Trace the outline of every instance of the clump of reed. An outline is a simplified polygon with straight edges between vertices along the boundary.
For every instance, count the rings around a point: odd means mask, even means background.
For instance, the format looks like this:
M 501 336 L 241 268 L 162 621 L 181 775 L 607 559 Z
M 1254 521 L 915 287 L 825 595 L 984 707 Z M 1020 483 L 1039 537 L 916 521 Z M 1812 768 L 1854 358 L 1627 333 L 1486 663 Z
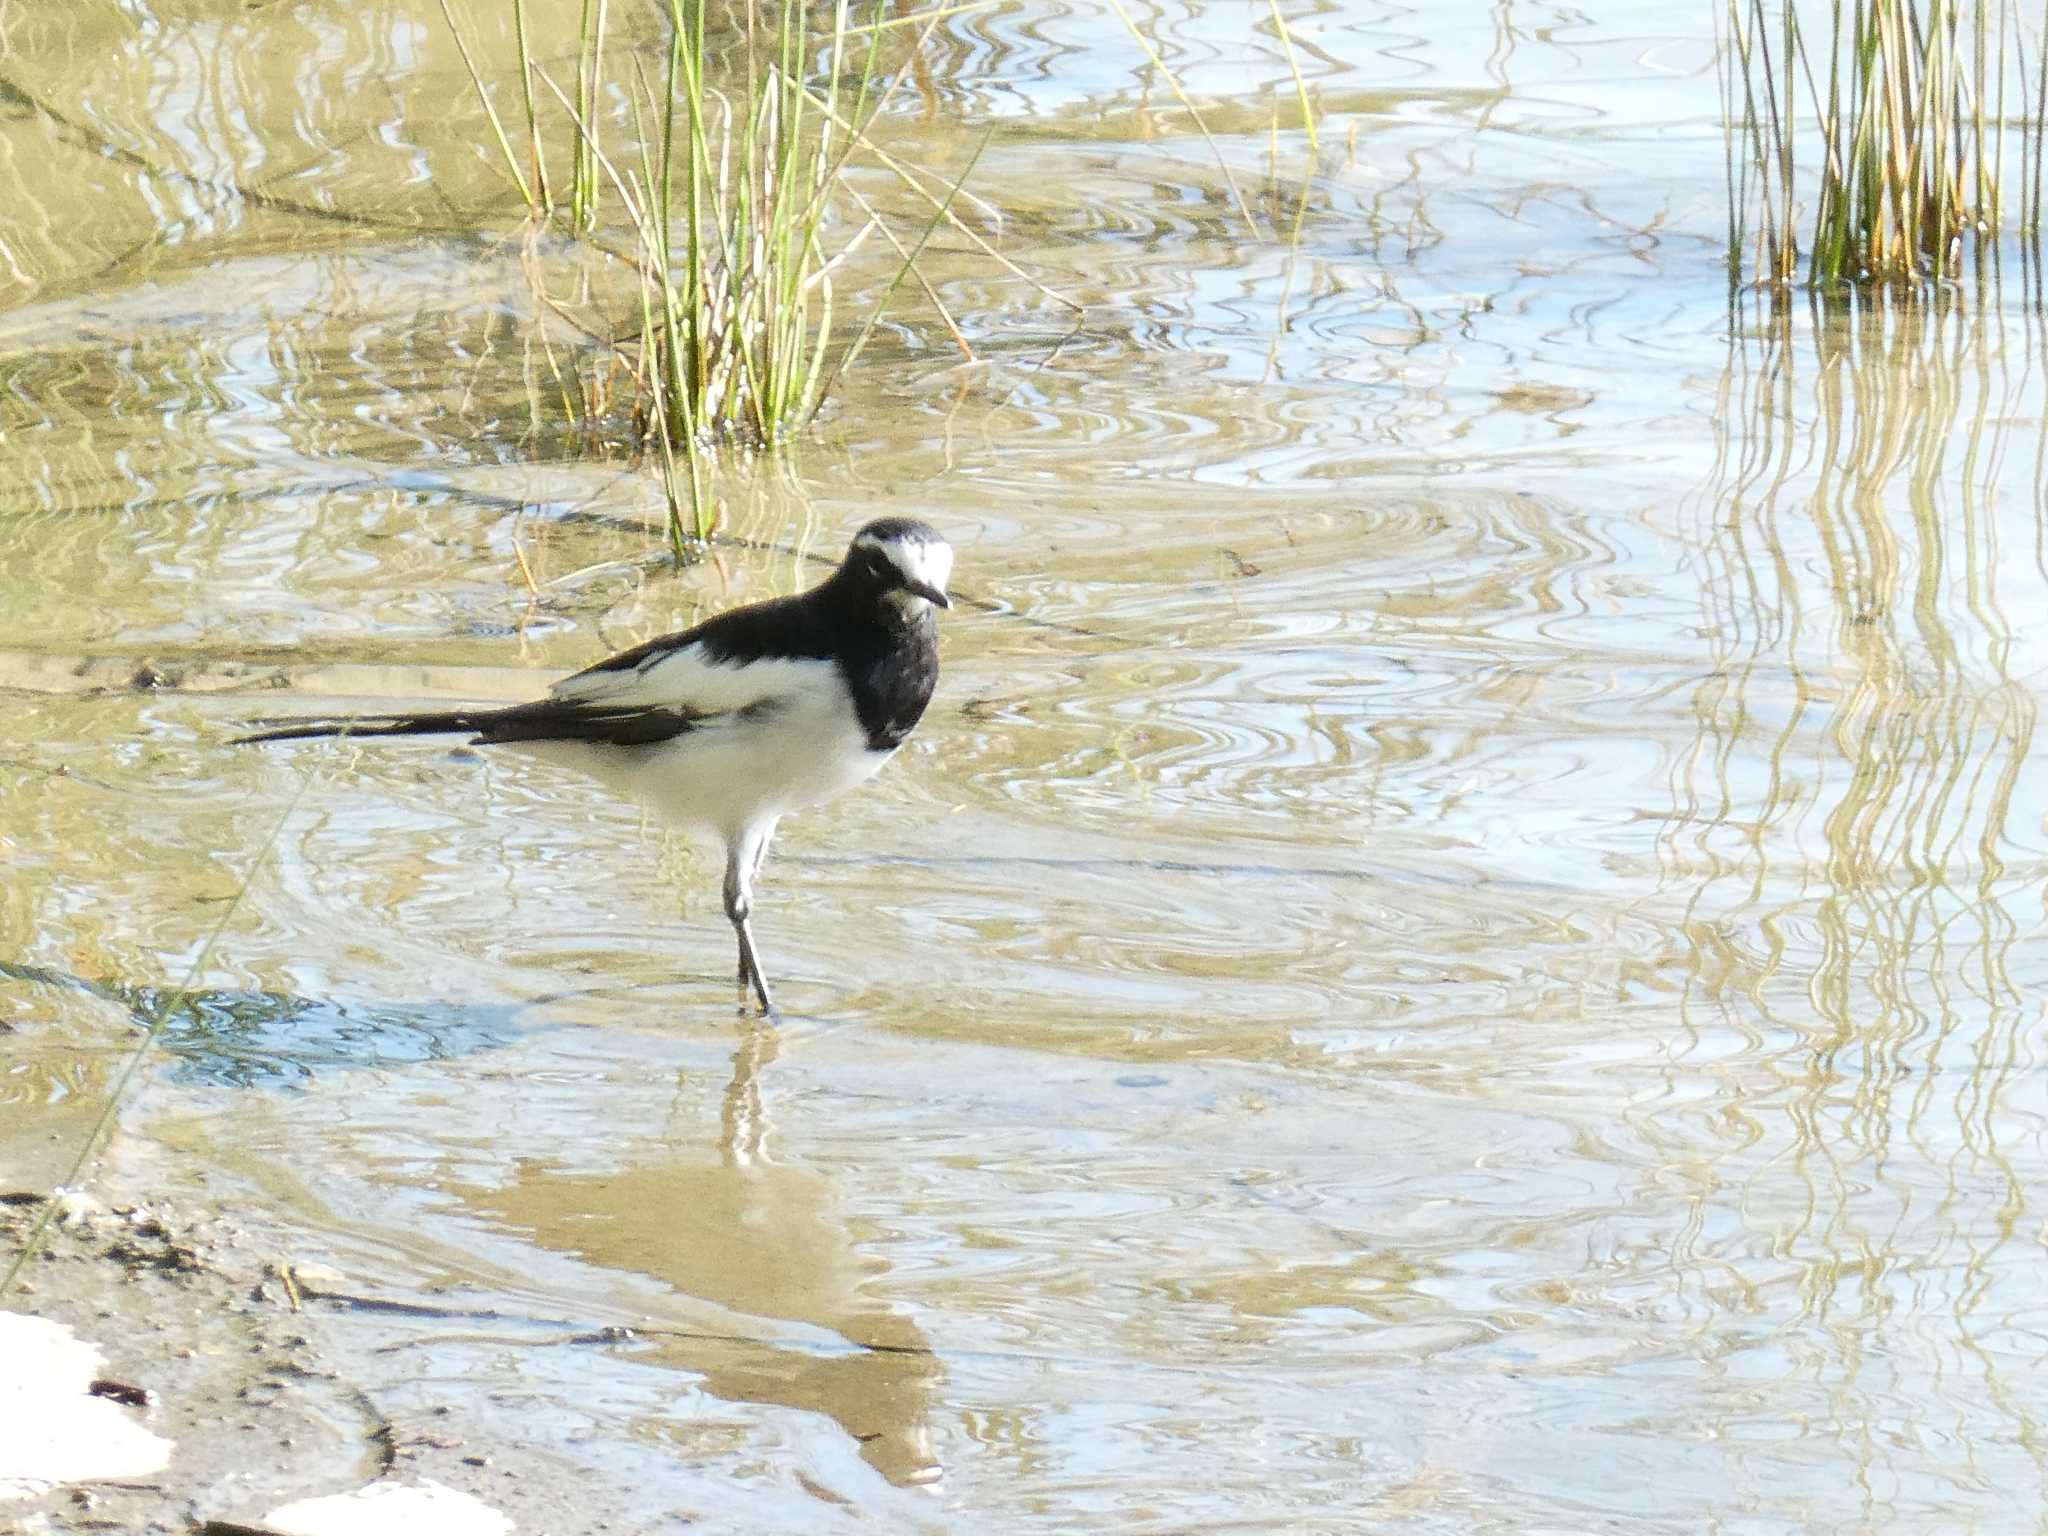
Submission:
M 2048 22 L 2025 27 L 2013 0 L 1783 0 L 1725 0 L 1722 86 L 1728 134 L 1731 280 L 1783 291 L 1799 279 L 1803 254 L 1806 282 L 1820 289 L 1847 284 L 1913 286 L 1959 278 L 1968 263 L 1993 268 L 2006 234 L 2018 236 L 2020 254 L 2038 268 L 2042 202 L 2043 123 L 2048 117 Z
M 988 243 L 952 215 L 973 158 L 950 181 L 908 166 L 873 142 L 868 131 L 910 66 L 885 72 L 882 41 L 889 29 L 930 27 L 956 7 L 857 23 L 850 0 L 835 0 L 815 30 L 801 0 L 744 0 L 720 11 L 722 37 L 707 37 L 705 0 L 662 0 L 667 46 L 654 70 L 636 56 L 625 71 L 607 38 L 610 0 L 582 0 L 573 76 L 565 90 L 538 61 L 523 0 L 511 0 L 524 131 L 517 144 L 444 1 L 443 5 L 504 162 L 536 225 L 595 244 L 637 274 L 637 319 L 623 336 L 602 336 L 598 358 L 570 380 L 556 372 L 569 413 L 594 437 L 605 420 L 626 419 L 634 447 L 655 459 L 668 498 L 670 538 L 680 556 L 688 540 L 707 538 L 716 516 L 707 478 L 712 454 L 770 450 L 813 419 L 833 383 L 860 353 L 936 227 L 949 219 L 986 251 Z M 877 232 L 896 252 L 894 276 L 851 335 L 834 329 L 835 276 Z M 921 226 L 897 228 L 845 175 L 856 154 L 898 177 L 924 209 Z M 605 116 L 600 104 L 630 101 L 630 127 Z M 540 298 L 565 319 L 570 316 L 542 288 Z M 569 138 L 566 175 L 560 174 L 562 137 Z

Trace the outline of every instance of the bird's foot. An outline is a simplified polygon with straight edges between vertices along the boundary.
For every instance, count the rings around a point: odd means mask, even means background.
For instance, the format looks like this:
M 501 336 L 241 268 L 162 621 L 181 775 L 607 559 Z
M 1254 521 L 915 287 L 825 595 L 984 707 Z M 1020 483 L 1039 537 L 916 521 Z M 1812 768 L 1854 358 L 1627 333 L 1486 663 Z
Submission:
M 738 981 L 741 1009 L 744 1014 L 750 984 L 760 1003 L 762 1016 L 771 1019 L 779 1018 L 754 945 L 745 914 L 742 910 L 733 914 L 733 922 L 738 943 Z
M 751 1001 L 758 998 L 760 1017 L 779 1024 L 780 1017 L 765 979 L 743 954 L 737 973 L 737 999 L 739 1016 L 744 1017 L 749 1015 Z

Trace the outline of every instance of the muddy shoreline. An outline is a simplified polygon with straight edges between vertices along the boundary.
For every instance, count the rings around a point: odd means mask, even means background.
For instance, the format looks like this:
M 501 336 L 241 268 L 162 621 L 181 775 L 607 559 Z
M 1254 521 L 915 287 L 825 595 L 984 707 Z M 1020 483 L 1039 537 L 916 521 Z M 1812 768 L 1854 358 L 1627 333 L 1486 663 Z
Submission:
M 175 1446 L 166 1468 L 148 1477 L 72 1483 L 0 1503 L 0 1532 L 206 1532 L 219 1536 L 274 1530 L 264 1516 L 284 1504 L 382 1482 L 436 1484 L 471 1495 L 529 1532 L 619 1529 L 581 1493 L 568 1508 L 562 1479 L 481 1439 L 451 1407 L 422 1416 L 388 1411 L 376 1400 L 385 1383 L 363 1369 L 365 1360 L 390 1359 L 393 1317 L 432 1315 L 437 1309 L 354 1291 L 334 1270 L 295 1264 L 258 1233 L 224 1213 L 177 1203 L 14 1191 L 0 1194 L 0 1250 L 9 1262 L 32 1239 L 35 1248 L 8 1300 L 8 1309 L 63 1324 L 103 1353 L 105 1376 L 94 1386 Z

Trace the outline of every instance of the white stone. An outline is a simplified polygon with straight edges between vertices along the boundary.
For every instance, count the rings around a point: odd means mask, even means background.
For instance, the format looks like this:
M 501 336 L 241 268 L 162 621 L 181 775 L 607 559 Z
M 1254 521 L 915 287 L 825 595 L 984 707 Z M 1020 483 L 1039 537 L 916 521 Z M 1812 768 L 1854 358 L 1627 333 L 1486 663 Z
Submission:
M 348 1493 L 299 1500 L 273 1511 L 263 1522 L 280 1536 L 510 1536 L 514 1522 L 470 1495 L 423 1478 L 412 1485 L 383 1480 Z
M 101 1374 L 101 1352 L 54 1321 L 0 1310 L 0 1500 L 33 1496 L 56 1484 L 137 1477 L 160 1470 L 169 1460 L 173 1443 L 142 1428 L 133 1410 L 88 1393 L 89 1384 Z

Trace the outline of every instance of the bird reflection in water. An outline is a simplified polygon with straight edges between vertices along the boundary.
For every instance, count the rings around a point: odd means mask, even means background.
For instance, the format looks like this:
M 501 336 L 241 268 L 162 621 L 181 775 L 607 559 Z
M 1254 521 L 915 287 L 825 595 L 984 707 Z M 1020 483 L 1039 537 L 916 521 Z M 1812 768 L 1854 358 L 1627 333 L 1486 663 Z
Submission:
M 762 1084 L 785 1042 L 774 1025 L 754 1019 L 744 1025 L 724 1097 L 720 1145 L 693 1154 L 686 1132 L 667 1147 L 667 1158 L 607 1174 L 569 1173 L 532 1160 L 519 1165 L 514 1181 L 481 1200 L 547 1248 L 576 1253 L 591 1263 L 652 1275 L 685 1296 L 731 1315 L 728 1325 L 642 1334 L 638 1359 L 672 1366 L 701 1378 L 703 1390 L 730 1402 L 771 1405 L 825 1415 L 858 1445 L 861 1459 L 894 1485 L 928 1485 L 940 1476 L 927 1417 L 943 1367 L 918 1324 L 876 1294 L 887 1267 L 854 1238 L 834 1181 L 818 1168 L 775 1162 Z

